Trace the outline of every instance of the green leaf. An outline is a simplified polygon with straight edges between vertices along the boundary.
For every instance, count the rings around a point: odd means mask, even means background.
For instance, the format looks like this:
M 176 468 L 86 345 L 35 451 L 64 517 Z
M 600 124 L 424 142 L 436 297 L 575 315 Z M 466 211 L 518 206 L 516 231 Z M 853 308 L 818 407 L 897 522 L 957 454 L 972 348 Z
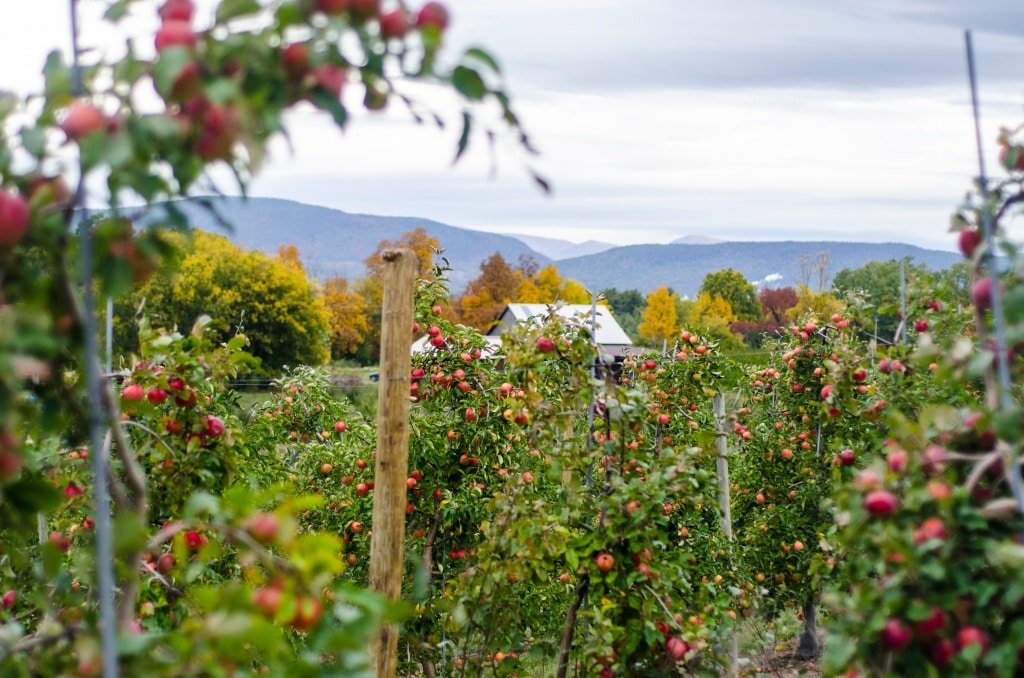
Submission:
M 64 63 L 61 51 L 52 51 L 48 56 L 43 71 L 45 83 L 45 92 L 48 99 L 59 105 L 65 103 L 72 98 L 72 76 L 70 68 Z
M 454 87 L 457 91 L 469 100 L 478 101 L 482 99 L 488 90 L 482 78 L 476 70 L 460 65 L 455 68 L 452 74 L 451 80 Z
M 43 130 L 37 127 L 26 127 L 21 130 L 21 137 L 22 143 L 26 151 L 34 157 L 38 159 L 43 157 L 46 151 L 45 142 L 45 134 Z
M 138 550 L 145 544 L 146 536 L 142 518 L 134 513 L 126 512 L 119 512 L 113 520 L 113 545 L 116 553 L 125 554 Z
M 216 16 L 219 23 L 224 23 L 238 17 L 257 13 L 260 9 L 259 3 L 255 0 L 223 0 L 218 8 Z
M 160 141 L 172 141 L 178 139 L 181 135 L 181 127 L 175 119 L 169 116 L 163 115 L 148 115 L 141 118 L 138 123 L 142 129 Z
M 51 483 L 41 478 L 29 476 L 25 476 L 15 483 L 4 488 L 5 500 L 10 502 L 20 510 L 27 512 L 44 512 L 57 506 L 61 499 L 61 494 Z
M 157 90 L 166 95 L 172 90 L 175 82 L 192 58 L 188 49 L 184 47 L 172 47 L 161 52 L 153 68 L 153 77 Z
M 457 150 L 453 163 L 457 163 L 464 154 L 468 146 L 473 119 L 468 111 L 463 111 L 463 125 L 462 132 L 458 141 Z
M 496 59 L 488 52 L 482 48 L 478 47 L 473 47 L 466 50 L 464 54 L 464 58 L 474 59 L 485 64 L 497 74 L 501 74 L 501 69 Z
M 315 90 L 310 97 L 310 100 L 314 105 L 330 114 L 338 126 L 344 128 L 347 122 L 347 112 L 339 100 L 332 94 L 323 90 Z
M 572 571 L 576 571 L 579 566 L 579 558 L 577 553 L 572 549 L 567 549 L 565 552 L 565 558 L 568 565 Z
M 110 22 L 116 22 L 123 18 L 127 13 L 131 0 L 117 0 L 112 3 L 104 13 L 104 19 Z

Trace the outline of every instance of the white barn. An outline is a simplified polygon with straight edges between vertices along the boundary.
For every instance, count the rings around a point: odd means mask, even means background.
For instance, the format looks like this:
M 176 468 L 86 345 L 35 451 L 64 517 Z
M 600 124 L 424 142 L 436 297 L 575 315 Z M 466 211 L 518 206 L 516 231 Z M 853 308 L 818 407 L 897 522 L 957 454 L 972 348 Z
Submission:
M 549 308 L 553 306 L 558 315 L 564 318 L 571 318 L 581 316 L 589 320 L 594 308 L 588 304 L 566 305 L 552 305 L 540 303 L 513 303 L 507 305 L 499 317 L 494 327 L 488 332 L 488 336 L 498 337 L 509 328 L 533 318 L 542 318 L 548 314 Z M 606 353 L 613 356 L 622 354 L 632 346 L 632 341 L 611 314 L 611 309 L 599 304 L 596 308 L 595 340 Z

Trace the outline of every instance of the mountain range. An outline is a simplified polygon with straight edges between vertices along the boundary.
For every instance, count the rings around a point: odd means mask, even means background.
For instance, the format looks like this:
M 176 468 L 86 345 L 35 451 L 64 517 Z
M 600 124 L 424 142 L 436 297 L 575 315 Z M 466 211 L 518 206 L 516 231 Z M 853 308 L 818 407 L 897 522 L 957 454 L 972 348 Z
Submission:
M 698 235 L 686 236 L 673 243 L 619 246 L 594 241 L 578 244 L 551 238 L 504 235 L 461 228 L 422 218 L 363 215 L 281 199 L 263 198 L 214 198 L 215 210 L 234 227 L 227 233 L 210 211 L 193 202 L 178 203 L 194 227 L 224 234 L 241 247 L 275 253 L 284 243 L 296 245 L 307 271 L 320 280 L 339 275 L 355 279 L 364 274 L 363 261 L 382 239 L 397 240 L 402 233 L 421 226 L 438 240 L 452 269 L 449 276 L 456 292 L 478 275 L 480 263 L 497 251 L 513 265 L 523 256 L 534 258 L 542 266 L 557 260 L 560 274 L 579 280 L 594 291 L 607 288 L 650 290 L 664 284 L 685 295 L 693 296 L 707 274 L 730 266 L 753 282 L 766 281 L 777 287 L 793 285 L 801 280 L 801 260 L 816 260 L 822 252 L 828 252 L 831 272 L 859 267 L 867 263 L 908 257 L 933 269 L 945 268 L 962 259 L 958 254 L 899 243 L 864 243 L 831 241 L 729 242 Z

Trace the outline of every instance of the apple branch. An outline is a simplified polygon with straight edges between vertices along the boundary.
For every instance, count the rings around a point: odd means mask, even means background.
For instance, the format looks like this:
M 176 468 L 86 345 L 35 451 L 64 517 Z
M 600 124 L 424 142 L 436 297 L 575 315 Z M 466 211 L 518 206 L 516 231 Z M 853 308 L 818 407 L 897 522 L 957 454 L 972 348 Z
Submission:
M 586 598 L 589 588 L 589 574 L 585 574 L 578 580 L 575 590 L 575 597 L 567 612 L 559 647 L 556 678 L 566 678 L 569 667 L 569 656 L 575 631 L 577 615 L 580 608 Z

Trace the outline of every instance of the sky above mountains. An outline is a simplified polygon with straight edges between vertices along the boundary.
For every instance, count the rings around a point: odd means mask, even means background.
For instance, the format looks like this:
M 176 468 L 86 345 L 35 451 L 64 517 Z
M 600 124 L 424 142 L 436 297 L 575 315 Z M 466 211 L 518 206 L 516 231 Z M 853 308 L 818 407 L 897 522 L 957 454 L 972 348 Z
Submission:
M 516 0 L 450 0 L 454 23 L 447 40 L 452 49 L 481 43 L 498 55 L 525 125 L 543 154 L 535 166 L 556 186 L 552 198 L 538 192 L 523 171 L 524 158 L 512 147 L 498 147 L 496 178 L 491 176 L 491 159 L 482 140 L 463 164 L 450 166 L 458 131 L 415 127 L 397 106 L 382 116 L 362 115 L 343 137 L 312 111 L 297 111 L 291 118 L 294 152 L 281 145 L 252 192 L 372 214 L 413 215 L 484 230 L 618 243 L 667 242 L 691 232 L 733 240 L 825 239 L 909 242 L 951 250 L 948 219 L 977 173 L 961 30 L 975 29 L 988 169 L 994 172 L 997 128 L 1024 122 L 1024 5 L 1013 0 L 727 0 L 711 3 L 688 0 Z M 67 48 L 66 0 L 19 3 L 16 20 L 0 21 L 0 87 L 31 91 L 49 46 Z M 104 47 L 119 44 L 95 19 L 97 0 L 83 0 L 85 43 Z M 412 94 L 454 120 L 457 110 L 450 99 L 416 87 Z M 143 36 L 155 28 L 156 18 L 143 11 L 134 28 Z

